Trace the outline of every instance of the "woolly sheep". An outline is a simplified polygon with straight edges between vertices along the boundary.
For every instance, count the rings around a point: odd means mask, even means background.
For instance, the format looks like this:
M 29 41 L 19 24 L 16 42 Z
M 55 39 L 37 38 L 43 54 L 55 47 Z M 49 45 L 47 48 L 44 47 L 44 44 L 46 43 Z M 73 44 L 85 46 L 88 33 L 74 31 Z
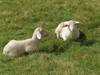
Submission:
M 63 22 L 59 24 L 57 28 L 56 27 L 55 32 L 57 36 L 57 38 L 61 38 L 59 37 L 63 38 L 64 41 L 68 39 L 75 40 L 79 38 L 80 34 L 79 30 L 77 29 L 76 25 L 81 25 L 83 23 L 71 20 L 69 21 Z
M 4 48 L 3 54 L 6 56 L 13 57 L 17 57 L 24 54 L 25 52 L 28 53 L 32 53 L 38 51 L 39 51 L 40 44 L 42 37 L 47 37 L 49 34 L 46 30 L 41 27 L 37 27 L 39 28 L 36 28 L 33 34 L 32 38 L 29 39 L 16 41 L 17 40 L 11 40 Z

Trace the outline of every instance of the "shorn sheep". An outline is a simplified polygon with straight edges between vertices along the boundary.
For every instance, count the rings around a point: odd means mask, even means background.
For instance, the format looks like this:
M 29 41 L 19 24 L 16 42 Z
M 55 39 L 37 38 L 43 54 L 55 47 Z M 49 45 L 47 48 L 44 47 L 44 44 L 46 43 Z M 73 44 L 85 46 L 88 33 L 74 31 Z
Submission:
M 46 30 L 41 27 L 37 27 L 39 28 L 36 28 L 33 34 L 32 38 L 29 39 L 16 41 L 17 40 L 11 40 L 4 48 L 3 53 L 5 56 L 14 57 L 18 57 L 22 55 L 26 52 L 27 53 L 32 53 L 38 51 L 39 51 L 40 44 L 42 37 L 47 37 L 49 34 Z
M 83 23 L 71 20 L 69 21 L 63 22 L 59 24 L 57 28 L 56 27 L 55 32 L 57 36 L 57 38 L 61 38 L 59 37 L 63 38 L 64 41 L 68 39 L 75 40 L 77 40 L 79 38 L 80 34 L 79 30 L 78 30 L 76 25 L 81 25 Z

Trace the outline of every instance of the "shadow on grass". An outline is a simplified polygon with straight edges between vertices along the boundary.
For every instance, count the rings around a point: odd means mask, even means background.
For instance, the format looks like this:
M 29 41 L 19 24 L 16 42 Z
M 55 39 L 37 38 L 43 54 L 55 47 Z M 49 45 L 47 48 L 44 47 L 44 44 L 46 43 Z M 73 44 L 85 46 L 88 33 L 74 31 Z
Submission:
M 43 53 L 54 53 L 55 55 L 59 55 L 63 52 L 65 52 L 65 49 L 62 47 L 56 46 L 58 45 L 53 45 L 53 49 L 49 51 L 50 50 L 41 50 L 38 52 Z
M 72 43 L 71 42 L 73 41 L 70 40 L 66 41 L 62 41 L 62 39 L 58 40 L 59 39 L 54 39 L 57 40 L 52 42 L 54 43 L 50 44 L 51 46 L 51 47 L 46 45 L 46 46 L 43 47 L 42 45 L 42 50 L 38 51 L 40 52 L 53 53 L 56 55 L 60 55 L 63 51 L 64 52 L 69 49 Z
M 61 45 L 54 44 L 53 47 L 53 49 L 49 51 L 44 51 L 50 53 L 55 53 L 57 55 L 62 54 L 60 53 L 65 52 L 66 48 L 68 49 L 69 48 Z
M 94 39 L 92 40 L 87 40 L 86 36 L 85 35 L 81 30 L 80 32 L 80 37 L 77 41 L 76 39 L 76 42 L 79 42 L 81 47 L 82 46 L 84 45 L 87 46 L 91 46 L 92 45 L 96 42 L 99 42 Z

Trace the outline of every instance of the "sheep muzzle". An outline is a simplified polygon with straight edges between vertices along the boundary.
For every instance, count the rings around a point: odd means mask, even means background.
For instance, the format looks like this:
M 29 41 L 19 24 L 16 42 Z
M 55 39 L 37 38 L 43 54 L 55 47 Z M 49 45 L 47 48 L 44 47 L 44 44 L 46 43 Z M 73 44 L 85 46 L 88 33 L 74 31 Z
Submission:
M 72 33 L 73 32 L 76 30 L 72 29 Z

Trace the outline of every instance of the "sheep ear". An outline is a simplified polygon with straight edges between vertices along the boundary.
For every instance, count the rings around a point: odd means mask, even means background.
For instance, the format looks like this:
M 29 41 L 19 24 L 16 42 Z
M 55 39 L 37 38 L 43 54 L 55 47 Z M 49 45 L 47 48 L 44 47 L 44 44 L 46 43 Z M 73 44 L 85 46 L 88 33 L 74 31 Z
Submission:
M 81 25 L 83 23 L 75 21 L 76 26 L 77 25 Z
M 64 25 L 61 27 L 67 27 L 69 25 Z
M 39 32 L 37 32 L 37 38 L 40 39 L 41 39 L 41 33 Z

